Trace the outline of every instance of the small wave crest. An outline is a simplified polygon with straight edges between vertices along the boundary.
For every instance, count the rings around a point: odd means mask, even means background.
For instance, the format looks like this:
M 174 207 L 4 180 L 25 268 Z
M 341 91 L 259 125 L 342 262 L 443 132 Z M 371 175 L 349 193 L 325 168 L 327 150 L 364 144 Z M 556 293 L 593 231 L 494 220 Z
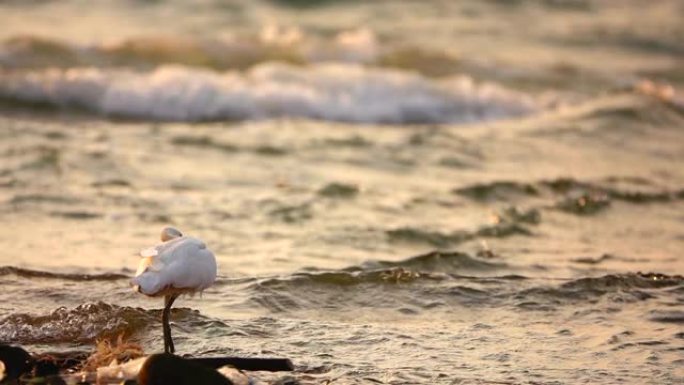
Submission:
M 457 274 L 466 271 L 492 271 L 507 266 L 502 262 L 489 261 L 474 257 L 462 252 L 455 252 L 433 251 L 428 253 L 412 257 L 398 262 L 388 261 L 374 261 L 365 263 L 362 267 L 367 270 L 369 269 L 384 268 L 396 269 L 396 268 L 413 270 L 421 272 L 448 273 L 453 273 Z
M 684 189 L 661 189 L 647 181 L 636 178 L 609 178 L 605 180 L 588 182 L 571 178 L 559 178 L 548 180 L 541 180 L 533 182 L 497 181 L 460 187 L 452 190 L 453 193 L 472 200 L 484 202 L 497 201 L 513 201 L 528 198 L 550 198 L 556 200 L 552 207 L 558 210 L 577 215 L 588 215 L 600 212 L 610 207 L 612 201 L 618 201 L 633 204 L 666 203 L 684 199 Z
M 494 120 L 528 115 L 538 109 L 536 102 L 528 96 L 491 84 L 476 84 L 470 77 L 462 76 L 439 80 L 431 80 L 414 73 L 385 69 L 375 69 L 349 64 L 318 64 L 302 67 L 264 62 L 244 72 L 220 72 L 179 66 L 162 66 L 150 72 L 91 68 L 57 69 L 29 72 L 8 72 L 0 74 L 0 97 L 15 102 L 46 104 L 50 106 L 77 108 L 107 116 L 159 121 L 243 120 L 294 117 L 346 122 L 406 124 L 417 123 L 462 123 Z
M 27 278 L 41 278 L 58 279 L 74 281 L 111 281 L 131 278 L 128 275 L 115 273 L 90 274 L 74 273 L 59 273 L 36 270 L 29 269 L 12 266 L 0 266 L 0 276 L 11 275 Z
M 674 294 L 672 289 L 684 286 L 684 277 L 653 273 L 630 273 L 580 278 L 558 283 L 549 284 L 543 280 L 517 275 L 491 276 L 467 276 L 454 273 L 442 273 L 429 270 L 436 264 L 443 270 L 442 257 L 450 258 L 436 253 L 432 253 L 400 262 L 379 262 L 343 270 L 299 273 L 288 276 L 257 280 L 248 286 L 250 303 L 276 313 L 292 311 L 318 309 L 354 309 L 359 308 L 392 309 L 402 312 L 410 308 L 412 314 L 439 308 L 446 310 L 464 307 L 509 307 L 522 310 L 556 310 L 562 307 L 580 304 L 594 305 L 600 297 L 611 303 L 633 303 Z
M 677 275 L 671 276 L 658 273 L 626 273 L 624 274 L 610 274 L 599 277 L 589 277 L 572 280 L 557 286 L 539 286 L 518 291 L 512 297 L 518 300 L 525 300 L 523 308 L 532 303 L 536 304 L 543 303 L 557 304 L 565 302 L 574 302 L 579 301 L 592 302 L 595 297 L 607 296 L 610 301 L 623 303 L 641 301 L 654 298 L 656 290 L 664 288 L 684 286 L 684 277 Z M 531 300 L 538 302 L 527 302 Z
M 436 231 L 431 231 L 410 227 L 405 227 L 389 230 L 386 233 L 390 240 L 397 242 L 426 243 L 436 247 L 447 247 L 475 239 L 480 238 L 503 238 L 516 235 L 528 236 L 533 233 L 520 223 L 502 222 L 492 225 L 482 226 L 476 231 L 472 232 L 462 231 L 458 231 L 450 233 L 444 233 Z
M 397 284 L 424 281 L 441 281 L 448 275 L 453 275 L 463 272 L 477 270 L 493 270 L 503 267 L 504 263 L 487 261 L 472 257 L 464 253 L 434 251 L 398 261 L 370 261 L 358 266 L 353 266 L 342 270 L 326 271 L 300 272 L 284 277 L 269 278 L 260 280 L 251 284 L 262 287 L 277 286 L 284 284 L 294 286 L 309 285 L 350 286 L 364 284 Z
M 257 280 L 249 285 L 250 302 L 274 312 L 282 312 L 306 309 L 335 308 L 395 308 L 403 312 L 408 305 L 416 311 L 438 307 L 449 301 L 465 304 L 478 302 L 480 297 L 488 295 L 476 278 L 461 276 L 461 273 L 471 271 L 493 270 L 505 265 L 479 259 L 460 252 L 440 252 L 436 251 L 399 261 L 374 261 L 340 270 L 328 271 L 313 271 L 297 273 L 287 276 Z M 500 277 L 504 281 L 508 281 L 510 277 Z
M 397 284 L 424 281 L 442 281 L 447 275 L 456 276 L 462 272 L 477 270 L 495 270 L 505 266 L 504 262 L 491 262 L 472 257 L 465 253 L 435 251 L 398 261 L 370 261 L 358 266 L 353 266 L 342 270 L 303 272 L 295 273 L 285 277 L 268 278 L 256 281 L 252 285 L 264 287 L 280 285 L 284 283 L 295 286 L 306 284 L 340 286 L 347 286 L 365 284 Z
M 684 284 L 684 277 L 677 275 L 667 275 L 659 273 L 640 273 L 621 274 L 615 275 L 613 274 L 595 278 L 582 278 L 565 283 L 561 287 L 567 290 L 579 290 L 608 291 L 637 289 L 657 289 L 667 287 L 678 286 Z
M 296 273 L 292 275 L 282 278 L 270 278 L 262 280 L 253 284 L 262 287 L 276 287 L 285 283 L 292 286 L 307 285 L 350 286 L 365 284 L 394 284 L 415 282 L 421 280 L 440 280 L 444 277 L 424 272 L 419 272 L 399 267 L 397 268 L 380 269 L 371 271 L 333 271 Z
M 425 292 L 448 277 L 442 275 L 396 267 L 366 271 L 332 271 L 299 273 L 284 277 L 270 278 L 258 281 L 250 285 L 250 303 L 277 313 L 310 309 L 400 308 L 408 302 L 422 303 L 428 309 L 433 302 Z

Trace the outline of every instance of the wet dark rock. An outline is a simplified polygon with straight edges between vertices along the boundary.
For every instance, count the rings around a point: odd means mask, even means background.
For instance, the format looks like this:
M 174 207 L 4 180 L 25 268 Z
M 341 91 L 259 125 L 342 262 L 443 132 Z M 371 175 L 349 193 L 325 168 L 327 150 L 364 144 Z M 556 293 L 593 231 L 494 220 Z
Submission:
M 294 371 L 294 364 L 289 359 L 283 358 L 256 358 L 234 357 L 202 357 L 200 358 L 189 358 L 188 360 L 206 367 L 214 369 L 218 369 L 226 366 L 237 370 L 260 371 Z
M 31 371 L 33 361 L 31 355 L 21 347 L 6 345 L 0 345 L 0 361 L 2 361 L 5 367 L 5 380 L 14 380 Z
M 193 362 L 171 354 L 156 354 L 149 357 L 143 365 L 138 375 L 137 383 L 140 385 L 232 385 L 232 382 L 215 370 L 206 367 L 198 363 Z

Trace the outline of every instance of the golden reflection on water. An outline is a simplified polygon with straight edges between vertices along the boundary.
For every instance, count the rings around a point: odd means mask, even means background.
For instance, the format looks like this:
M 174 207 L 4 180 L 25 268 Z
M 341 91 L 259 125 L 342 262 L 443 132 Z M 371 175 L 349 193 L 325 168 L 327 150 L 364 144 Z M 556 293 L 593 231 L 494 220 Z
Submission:
M 681 89 L 681 6 L 677 1 L 625 2 L 619 8 L 598 2 L 405 2 L 343 3 L 300 9 L 264 3 L 103 3 L 85 7 L 76 0 L 34 5 L 0 4 L 0 89 L 3 93 L 0 141 L 0 257 L 0 338 L 42 350 L 90 347 L 98 336 L 123 333 L 152 350 L 159 345 L 157 303 L 138 298 L 126 282 L 139 262 L 138 251 L 156 243 L 162 226 L 173 225 L 204 240 L 218 256 L 220 281 L 201 298 L 180 298 L 175 316 L 179 348 L 192 354 L 282 354 L 297 360 L 316 381 L 437 383 L 446 378 L 474 382 L 574 382 L 675 383 L 682 378 L 681 308 L 684 189 Z M 246 83 L 272 72 L 298 87 L 269 82 L 249 97 L 270 103 L 227 105 L 251 119 L 184 123 L 156 121 L 153 108 L 160 99 L 179 100 L 178 111 L 212 93 L 199 86 L 196 100 L 154 88 L 154 69 L 165 63 L 193 79 L 220 71 L 245 70 L 274 59 L 295 65 L 244 77 Z M 136 70 L 151 99 L 122 105 L 147 111 L 134 120 L 118 120 L 99 104 L 81 106 L 86 88 L 63 86 L 77 76 L 110 76 L 121 67 Z M 320 61 L 337 61 L 340 76 L 367 75 L 352 94 L 307 83 Z M 476 117 L 469 124 L 417 123 L 440 112 L 434 101 L 461 101 L 462 114 Z M 363 111 L 410 98 L 423 102 L 401 110 L 402 120 L 371 120 Z M 312 119 L 302 119 L 300 94 L 322 96 L 331 98 Z M 481 122 L 499 109 L 532 102 L 524 117 L 503 113 L 500 121 Z M 14 96 L 43 92 L 45 106 L 28 105 Z M 16 91 L 13 81 L 42 77 L 47 81 Z M 438 98 L 456 82 L 466 98 Z M 387 88 L 408 78 L 416 87 Z M 132 81 L 131 91 L 145 88 Z M 90 73 L 72 67 L 94 67 Z

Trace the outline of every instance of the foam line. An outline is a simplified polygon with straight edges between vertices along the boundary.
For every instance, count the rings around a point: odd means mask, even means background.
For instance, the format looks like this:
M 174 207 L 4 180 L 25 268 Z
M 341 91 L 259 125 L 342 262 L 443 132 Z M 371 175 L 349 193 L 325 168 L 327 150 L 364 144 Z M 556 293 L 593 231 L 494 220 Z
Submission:
M 265 62 L 245 72 L 214 72 L 209 70 L 178 66 L 161 66 L 149 73 L 118 69 L 78 68 L 64 70 L 56 69 L 33 72 L 13 72 L 0 74 L 0 97 L 14 101 L 80 108 L 101 115 L 159 121 L 245 120 L 296 117 L 345 122 L 402 124 L 411 123 L 460 123 L 484 121 L 521 116 L 535 111 L 538 107 L 529 96 L 489 84 L 476 84 L 471 78 L 463 76 L 440 80 L 429 79 L 414 73 L 344 64 L 320 64 L 303 67 Z

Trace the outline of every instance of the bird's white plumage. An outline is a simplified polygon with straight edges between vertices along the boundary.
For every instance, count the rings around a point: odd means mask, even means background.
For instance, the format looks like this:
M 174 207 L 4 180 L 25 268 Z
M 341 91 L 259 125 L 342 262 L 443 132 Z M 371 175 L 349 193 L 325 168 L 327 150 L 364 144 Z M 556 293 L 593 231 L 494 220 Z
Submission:
M 136 276 L 131 280 L 131 284 L 140 292 L 149 296 L 165 295 L 171 292 L 179 293 L 201 291 L 212 285 L 216 277 L 217 267 L 214 254 L 208 249 L 203 241 L 192 237 L 180 236 L 164 242 L 154 247 L 142 250 L 140 254 L 144 258 L 140 261 Z

